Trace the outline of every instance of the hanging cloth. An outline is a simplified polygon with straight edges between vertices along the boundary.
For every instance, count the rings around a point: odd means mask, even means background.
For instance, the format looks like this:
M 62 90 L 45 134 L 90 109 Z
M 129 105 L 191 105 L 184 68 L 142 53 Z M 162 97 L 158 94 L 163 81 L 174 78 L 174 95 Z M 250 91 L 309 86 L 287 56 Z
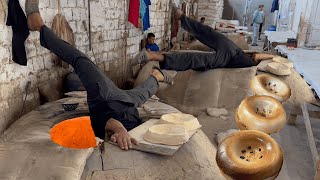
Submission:
M 191 4 L 190 3 L 186 3 L 186 7 L 185 14 L 188 18 L 190 16 Z
M 198 7 L 198 3 L 195 2 L 193 5 L 193 16 L 196 16 L 197 14 Z
M 27 19 L 22 9 L 18 0 L 9 0 L 8 5 L 8 15 L 6 25 L 12 27 L 13 34 L 12 41 L 12 51 L 13 61 L 17 63 L 18 64 L 25 66 L 27 65 L 27 58 L 25 48 L 25 41 L 29 35 L 29 30 L 27 24 Z
M 273 2 L 271 10 L 272 13 L 276 11 L 277 10 L 279 10 L 279 0 L 273 0 Z
M 139 23 L 140 9 L 140 0 L 130 0 L 129 9 L 128 21 L 132 23 L 134 26 L 138 28 L 139 27 Z
M 140 0 L 140 16 L 142 20 L 146 12 L 146 5 L 144 0 Z
M 187 6 L 186 2 L 183 2 L 182 5 L 182 11 L 185 15 L 187 10 Z
M 151 6 L 151 1 L 149 0 L 143 0 L 146 6 L 145 14 L 144 15 L 142 19 L 143 19 L 143 30 L 145 31 L 149 29 L 151 27 L 150 23 L 149 8 L 150 4 Z

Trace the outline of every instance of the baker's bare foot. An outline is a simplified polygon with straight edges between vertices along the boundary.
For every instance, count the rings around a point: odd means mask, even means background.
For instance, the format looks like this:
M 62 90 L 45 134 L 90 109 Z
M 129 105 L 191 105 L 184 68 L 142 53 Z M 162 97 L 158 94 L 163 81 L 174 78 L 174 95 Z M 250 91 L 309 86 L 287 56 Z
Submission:
M 141 49 L 143 50 L 135 56 L 133 60 L 132 58 L 131 65 L 132 66 L 134 66 L 139 64 L 143 65 L 147 63 L 150 59 L 150 53 L 144 48 L 145 49 Z
M 156 78 L 158 82 L 160 82 L 164 80 L 164 77 L 162 73 L 157 69 L 153 69 L 151 75 L 155 77 Z
M 39 31 L 40 29 L 44 24 L 43 20 L 39 12 L 39 0 L 26 0 L 25 5 L 25 10 L 27 17 L 28 28 L 32 31 Z
M 253 59 L 256 63 L 259 63 L 264 60 L 269 60 L 274 58 L 275 56 L 275 55 L 264 53 L 256 53 L 255 55 L 254 53 L 252 57 Z
M 36 12 L 31 14 L 27 17 L 27 21 L 28 27 L 31 31 L 40 31 L 41 27 L 44 25 L 45 25 L 43 20 L 40 14 L 41 13 Z
M 173 78 L 168 75 L 168 74 L 163 71 L 158 67 L 154 66 L 156 67 L 153 67 L 153 69 L 151 75 L 155 77 L 159 83 L 160 82 L 161 82 L 172 85 L 174 84 Z

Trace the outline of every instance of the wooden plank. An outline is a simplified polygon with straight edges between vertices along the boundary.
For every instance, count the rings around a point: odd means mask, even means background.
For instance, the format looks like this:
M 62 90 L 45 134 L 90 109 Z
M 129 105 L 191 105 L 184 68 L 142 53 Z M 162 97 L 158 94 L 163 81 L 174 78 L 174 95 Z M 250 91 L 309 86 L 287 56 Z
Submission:
M 207 136 L 200 129 L 191 137 L 189 141 L 185 144 L 172 156 L 165 156 L 133 150 L 125 151 L 109 143 L 104 143 L 106 151 L 103 155 L 104 172 L 98 172 L 101 173 L 106 173 L 105 177 L 116 177 L 122 178 L 118 170 L 123 170 L 123 174 L 127 174 L 131 169 L 134 170 L 134 174 L 130 174 L 130 179 L 134 180 L 138 179 L 139 180 L 164 180 L 169 179 L 176 180 L 192 179 L 225 180 L 225 179 L 216 163 L 216 147 L 212 144 Z M 86 180 L 100 180 L 105 178 L 103 177 L 95 176 L 96 171 Z
M 7 8 L 6 5 L 7 7 L 6 2 L 5 0 L 0 0 L 0 24 L 5 24 L 6 20 L 5 19 L 6 14 L 5 16 L 7 10 L 5 9 Z
M 133 146 L 133 149 L 145 152 L 153 153 L 162 155 L 171 156 L 183 145 L 174 146 L 164 145 L 159 144 L 155 144 L 145 141 L 143 137 L 144 135 L 150 127 L 156 124 L 159 120 L 157 119 L 152 119 L 135 128 L 130 131 L 129 130 L 129 134 L 139 142 L 139 145 L 137 146 Z M 196 129 L 195 131 L 189 132 L 190 138 L 198 131 Z M 110 142 L 109 143 L 116 145 L 118 145 L 114 143 Z
M 314 163 L 315 169 L 317 166 L 316 162 L 317 163 L 319 159 L 319 154 L 318 154 L 316 146 L 315 141 L 312 130 L 311 123 L 309 118 L 309 114 L 307 109 L 307 105 L 308 104 L 304 103 L 301 105 L 302 113 L 303 111 L 304 122 L 305 124 L 308 137 L 308 140 Z
M 320 161 L 319 159 L 317 163 L 316 174 L 314 180 L 319 180 L 320 178 Z

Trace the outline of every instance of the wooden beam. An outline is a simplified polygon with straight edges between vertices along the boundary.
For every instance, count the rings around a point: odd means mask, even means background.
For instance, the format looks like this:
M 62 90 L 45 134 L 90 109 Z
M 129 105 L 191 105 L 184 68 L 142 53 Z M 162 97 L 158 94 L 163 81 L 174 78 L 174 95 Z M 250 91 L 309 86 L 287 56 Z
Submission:
M 314 180 L 319 180 L 320 178 L 320 160 L 318 160 L 316 171 L 316 174 Z
M 319 159 L 319 154 L 318 154 L 314 138 L 312 130 L 311 123 L 309 118 L 309 114 L 307 109 L 307 105 L 308 104 L 304 103 L 301 105 L 302 113 L 303 111 L 304 122 L 305 124 L 308 137 L 308 140 L 314 163 L 314 167 L 317 168 L 317 163 Z

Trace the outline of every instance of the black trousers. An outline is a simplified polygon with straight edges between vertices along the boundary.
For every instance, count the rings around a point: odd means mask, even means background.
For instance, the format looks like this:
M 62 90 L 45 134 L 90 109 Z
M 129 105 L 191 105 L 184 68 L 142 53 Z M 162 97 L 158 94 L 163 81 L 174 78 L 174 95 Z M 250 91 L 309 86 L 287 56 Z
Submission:
M 245 53 L 230 40 L 222 34 L 216 31 L 210 27 L 192 19 L 182 14 L 181 20 L 181 24 L 182 28 L 189 32 L 193 36 L 201 42 L 216 51 L 214 52 L 174 52 L 166 53 L 164 62 L 161 63 L 161 68 L 170 70 L 183 71 L 191 69 L 196 70 L 202 71 L 210 69 L 221 68 L 241 68 L 254 66 L 255 64 Z
M 94 104 L 98 101 L 105 100 L 109 101 L 113 100 L 120 101 L 133 104 L 137 107 L 141 105 L 153 95 L 155 94 L 158 89 L 158 82 L 152 75 L 141 85 L 131 90 L 121 90 L 101 71 L 98 68 L 87 56 L 66 42 L 57 37 L 47 26 L 42 26 L 40 33 L 40 37 L 41 45 L 49 50 L 58 56 L 58 57 L 72 66 L 79 77 L 85 88 L 87 92 L 88 96 L 88 105 Z M 102 99 L 98 96 L 102 95 Z

